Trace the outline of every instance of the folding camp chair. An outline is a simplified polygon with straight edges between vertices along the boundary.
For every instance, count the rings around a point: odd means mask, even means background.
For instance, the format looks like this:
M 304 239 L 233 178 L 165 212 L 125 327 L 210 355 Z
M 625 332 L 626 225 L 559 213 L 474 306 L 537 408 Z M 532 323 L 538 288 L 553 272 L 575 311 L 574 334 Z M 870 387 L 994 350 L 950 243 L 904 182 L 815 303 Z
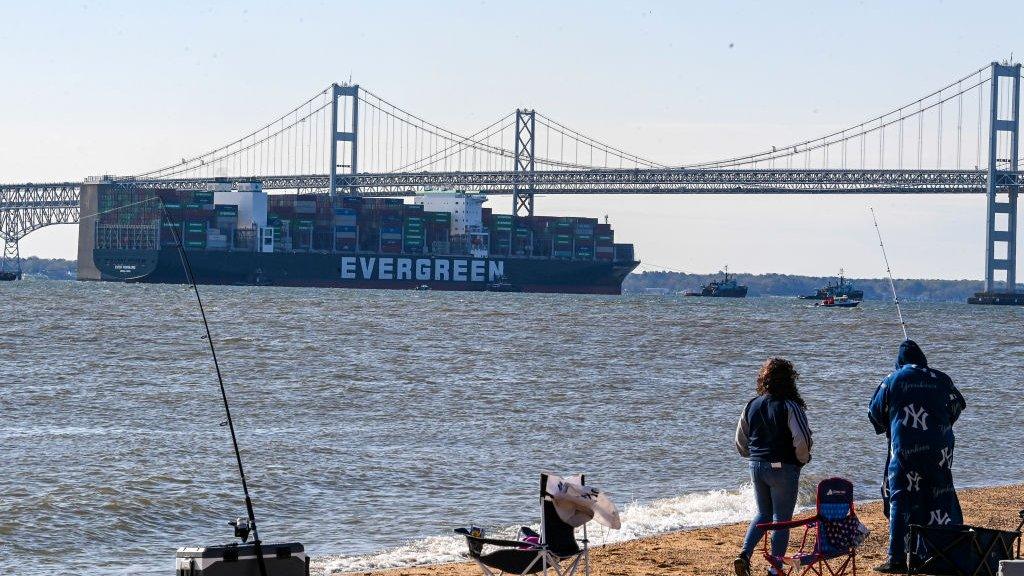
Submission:
M 582 563 L 584 575 L 589 576 L 589 554 L 586 524 L 583 524 L 583 538 L 577 542 L 574 527 L 561 520 L 547 489 L 548 474 L 540 474 L 540 496 L 542 516 L 539 534 L 528 527 L 522 527 L 521 532 L 534 538 L 524 541 L 487 538 L 475 535 L 469 529 L 459 528 L 454 531 L 465 536 L 469 550 L 469 555 L 478 565 L 486 576 L 494 576 L 498 574 L 515 574 L 522 575 L 540 573 L 547 575 L 549 570 L 560 576 L 574 576 Z M 584 479 L 582 475 L 570 479 L 582 486 Z M 486 553 L 483 546 L 490 546 L 497 549 Z
M 941 576 L 996 576 L 999 572 L 999 561 L 1020 557 L 1021 529 L 1024 525 L 1024 511 L 1020 511 L 1021 522 L 1015 531 L 1000 530 L 963 525 L 934 525 L 930 526 L 910 525 L 909 540 L 918 554 L 908 554 L 908 573 Z
M 759 524 L 758 526 L 766 530 L 763 546 L 763 555 L 777 574 L 788 576 L 813 574 L 819 576 L 856 575 L 856 547 L 863 538 L 854 507 L 852 483 L 842 478 L 830 478 L 819 482 L 817 489 L 816 514 L 808 518 L 781 522 Z M 801 527 L 805 528 L 798 550 L 793 555 L 773 556 L 770 550 L 770 537 L 771 531 Z

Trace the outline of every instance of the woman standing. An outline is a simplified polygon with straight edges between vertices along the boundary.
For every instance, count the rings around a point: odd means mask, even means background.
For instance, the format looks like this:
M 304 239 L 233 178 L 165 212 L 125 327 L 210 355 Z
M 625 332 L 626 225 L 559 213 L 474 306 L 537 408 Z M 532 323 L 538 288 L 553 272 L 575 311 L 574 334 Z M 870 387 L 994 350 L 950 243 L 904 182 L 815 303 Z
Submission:
M 758 511 L 750 524 L 740 553 L 734 562 L 736 576 L 749 576 L 751 554 L 765 531 L 756 527 L 758 523 L 789 521 L 796 505 L 801 467 L 811 459 L 812 435 L 805 413 L 806 406 L 798 391 L 796 383 L 798 374 L 791 362 L 774 356 L 763 363 L 757 378 L 757 396 L 747 403 L 737 425 L 735 443 L 740 455 L 749 459 L 749 467 Z M 779 530 L 772 533 L 771 554 L 778 556 L 785 554 L 789 538 L 788 530 Z

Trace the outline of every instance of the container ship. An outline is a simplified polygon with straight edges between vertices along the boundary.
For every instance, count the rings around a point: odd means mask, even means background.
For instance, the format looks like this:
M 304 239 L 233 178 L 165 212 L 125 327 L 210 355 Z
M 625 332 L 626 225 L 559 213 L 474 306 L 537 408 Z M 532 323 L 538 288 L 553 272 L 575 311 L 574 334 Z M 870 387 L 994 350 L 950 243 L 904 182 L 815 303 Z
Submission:
M 198 283 L 208 284 L 569 293 L 590 294 L 621 294 L 622 280 L 638 265 L 632 244 L 615 243 L 612 227 L 593 218 L 532 216 L 515 218 L 483 207 L 486 195 L 459 191 L 424 192 L 408 204 L 399 198 L 379 198 L 354 195 L 302 194 L 266 194 L 257 183 L 217 183 L 204 190 L 137 190 L 103 182 L 83 185 L 81 207 L 82 219 L 79 227 L 79 280 L 167 283 L 187 282 L 176 243 L 181 240 Z

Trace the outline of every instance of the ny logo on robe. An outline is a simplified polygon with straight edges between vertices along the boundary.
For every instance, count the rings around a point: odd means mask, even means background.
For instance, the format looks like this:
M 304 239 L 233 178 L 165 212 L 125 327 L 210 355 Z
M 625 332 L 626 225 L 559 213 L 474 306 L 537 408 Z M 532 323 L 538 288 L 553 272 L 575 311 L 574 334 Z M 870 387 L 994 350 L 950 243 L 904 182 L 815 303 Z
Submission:
M 908 491 L 916 491 L 920 490 L 919 485 L 922 476 L 916 472 L 912 471 L 906 474 L 907 479 L 908 483 Z
M 941 457 L 939 464 L 940 468 L 946 467 L 951 468 L 952 462 L 952 449 L 948 446 L 941 449 L 940 453 Z
M 950 515 L 941 510 L 934 510 L 930 512 L 930 516 L 929 525 L 944 525 L 950 523 Z
M 928 414 L 923 407 L 919 408 L 915 408 L 915 404 L 911 404 L 903 408 L 904 414 L 901 423 L 906 426 L 909 421 L 911 428 L 919 428 L 922 430 L 927 430 L 926 418 L 928 417 Z

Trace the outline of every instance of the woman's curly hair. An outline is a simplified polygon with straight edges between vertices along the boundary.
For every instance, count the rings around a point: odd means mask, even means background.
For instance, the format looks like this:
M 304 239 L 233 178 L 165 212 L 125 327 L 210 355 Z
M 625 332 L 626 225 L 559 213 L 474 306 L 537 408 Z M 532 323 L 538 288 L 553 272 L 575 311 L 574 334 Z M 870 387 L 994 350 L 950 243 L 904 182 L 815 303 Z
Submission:
M 757 395 L 769 394 L 775 397 L 794 401 L 802 408 L 806 408 L 806 404 L 800 395 L 796 383 L 799 375 L 790 361 L 777 357 L 771 357 L 766 360 L 760 369 L 757 379 Z

